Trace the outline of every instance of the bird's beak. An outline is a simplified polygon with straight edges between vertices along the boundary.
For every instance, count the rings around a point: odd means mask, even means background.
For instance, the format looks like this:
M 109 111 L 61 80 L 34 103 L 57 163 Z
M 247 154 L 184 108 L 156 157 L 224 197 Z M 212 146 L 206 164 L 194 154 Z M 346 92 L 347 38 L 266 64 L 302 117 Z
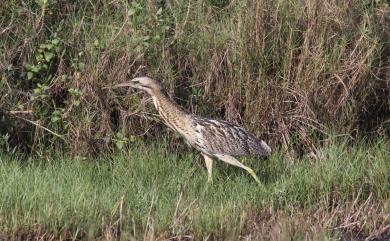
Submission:
M 129 82 L 124 82 L 126 83 L 121 83 L 113 86 L 113 88 L 126 87 L 132 87 L 135 85 L 133 83 Z
M 138 80 L 134 79 L 133 78 L 130 82 L 126 82 L 118 84 L 113 86 L 113 88 L 125 87 L 129 87 L 136 88 L 138 87 Z

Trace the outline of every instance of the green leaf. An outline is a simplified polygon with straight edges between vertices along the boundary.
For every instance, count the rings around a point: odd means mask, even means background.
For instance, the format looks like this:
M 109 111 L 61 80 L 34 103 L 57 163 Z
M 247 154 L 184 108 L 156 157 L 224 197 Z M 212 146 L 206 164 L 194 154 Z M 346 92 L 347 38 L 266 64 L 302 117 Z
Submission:
M 48 2 L 48 0 L 35 0 L 36 3 L 42 8 L 46 7 L 46 6 Z
M 51 52 L 45 52 L 45 59 L 47 62 L 51 62 L 50 61 L 54 56 L 55 55 Z
M 41 94 L 41 92 L 42 92 L 40 88 L 34 88 L 33 91 L 34 94 Z
M 27 72 L 27 79 L 30 80 L 33 78 L 33 73 L 31 72 Z
M 31 71 L 35 73 L 40 73 L 38 72 L 42 69 L 40 68 L 42 67 L 34 65 L 32 66 L 31 67 Z
M 76 88 L 69 88 L 68 91 L 71 95 L 75 97 L 79 97 L 82 96 L 83 92 L 82 94 L 82 91 Z
M 31 70 L 32 69 L 32 65 L 31 64 L 27 64 L 24 66 L 26 69 L 27 70 Z
M 60 39 L 55 39 L 51 40 L 51 43 L 55 45 L 58 45 L 60 41 L 58 40 Z
M 85 69 L 85 64 L 83 63 L 79 63 L 78 66 L 78 68 L 82 73 Z
M 133 8 L 130 8 L 128 11 L 128 15 L 131 16 L 135 14 L 136 12 L 137 11 Z
M 131 141 L 129 142 L 135 142 L 136 141 L 136 137 L 133 135 L 131 135 L 129 140 Z
M 54 46 L 53 44 L 49 43 L 48 43 L 44 45 L 47 50 L 51 50 Z
M 53 122 L 54 123 L 59 121 L 60 120 L 62 119 L 58 116 L 52 116 L 51 118 L 51 122 Z
M 124 141 L 116 141 L 116 143 L 115 143 L 118 149 L 121 150 L 123 147 L 125 143 Z
M 35 57 L 37 61 L 39 61 L 43 60 L 43 54 L 41 53 L 36 53 Z

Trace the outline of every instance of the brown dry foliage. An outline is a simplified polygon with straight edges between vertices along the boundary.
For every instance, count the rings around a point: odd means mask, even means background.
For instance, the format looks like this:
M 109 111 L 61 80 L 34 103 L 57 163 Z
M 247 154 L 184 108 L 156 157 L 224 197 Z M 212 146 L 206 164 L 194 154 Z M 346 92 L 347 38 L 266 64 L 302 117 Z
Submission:
M 299 151 L 315 151 L 318 142 L 333 133 L 357 136 L 369 133 L 388 134 L 390 111 L 390 8 L 386 1 L 321 1 L 317 0 L 285 1 L 248 0 L 244 1 L 147 1 L 138 3 L 125 1 L 51 1 L 43 7 L 36 1 L 16 2 L 7 0 L 1 8 L 0 32 L 1 110 L 0 134 L 11 134 L 9 142 L 35 151 L 40 146 L 63 147 L 76 153 L 87 154 L 109 149 L 116 140 L 116 133 L 148 137 L 160 135 L 162 128 L 141 96 L 132 92 L 123 91 L 115 92 L 109 88 L 112 84 L 128 80 L 128 76 L 148 75 L 163 81 L 169 93 L 190 112 L 222 119 L 243 125 L 275 146 L 282 145 L 285 149 L 294 148 Z M 33 59 L 39 45 L 54 37 L 60 38 L 63 51 L 51 62 L 51 70 L 42 74 L 47 78 L 48 96 L 44 104 L 33 99 L 33 90 L 41 79 L 29 82 L 25 65 L 38 63 Z M 75 105 L 74 97 L 69 94 L 70 87 L 82 91 L 79 105 Z M 53 124 L 50 120 L 53 112 L 61 108 L 61 124 Z M 82 70 L 72 67 L 72 61 L 76 56 L 86 66 Z M 54 136 L 41 127 L 62 135 L 66 141 Z M 33 125 L 18 117 L 34 121 Z

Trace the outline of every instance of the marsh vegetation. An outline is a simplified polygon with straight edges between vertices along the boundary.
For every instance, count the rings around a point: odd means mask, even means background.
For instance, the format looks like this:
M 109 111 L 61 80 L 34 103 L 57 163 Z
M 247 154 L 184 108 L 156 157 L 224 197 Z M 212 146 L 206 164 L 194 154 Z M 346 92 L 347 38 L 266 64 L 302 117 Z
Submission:
M 379 239 L 390 233 L 389 209 L 390 181 L 389 153 L 390 107 L 390 6 L 386 0 L 321 1 L 210 0 L 86 1 L 30 0 L 24 1 L 2 0 L 0 9 L 0 237 L 28 239 L 108 239 L 161 240 L 167 238 L 205 240 L 328 240 L 368 238 Z M 265 186 L 259 187 L 243 172 L 220 163 L 216 166 L 213 185 L 206 185 L 206 172 L 196 153 L 185 147 L 180 138 L 165 128 L 144 96 L 133 91 L 111 90 L 111 86 L 139 75 L 147 75 L 162 81 L 171 96 L 188 111 L 199 115 L 227 120 L 245 127 L 269 143 L 276 152 L 267 160 L 245 160 L 256 171 Z

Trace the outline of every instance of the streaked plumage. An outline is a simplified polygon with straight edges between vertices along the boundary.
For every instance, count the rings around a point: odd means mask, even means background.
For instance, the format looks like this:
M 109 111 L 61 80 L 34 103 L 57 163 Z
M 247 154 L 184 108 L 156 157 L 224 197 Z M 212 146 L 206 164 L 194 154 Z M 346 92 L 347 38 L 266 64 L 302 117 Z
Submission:
M 147 77 L 141 77 L 131 80 L 130 82 L 117 85 L 114 87 L 120 87 L 129 86 L 146 91 L 152 97 L 155 107 L 167 126 L 181 134 L 189 145 L 200 151 L 204 157 L 208 173 L 208 180 L 211 181 L 212 165 L 212 158 L 215 157 L 229 164 L 237 166 L 247 170 L 259 183 L 259 180 L 253 170 L 239 162 L 234 156 L 268 156 L 271 152 L 271 148 L 264 142 L 243 128 L 228 122 L 220 120 L 215 120 L 201 117 L 186 113 L 184 110 L 168 98 L 164 93 L 162 85 L 157 81 Z
M 259 139 L 243 128 L 225 121 L 217 120 L 212 120 L 196 116 L 193 116 L 192 121 L 192 126 L 197 132 L 196 136 L 197 138 L 195 143 L 200 146 L 200 151 L 212 154 L 223 154 L 235 156 L 265 156 L 269 154 L 271 150 L 265 142 Z

